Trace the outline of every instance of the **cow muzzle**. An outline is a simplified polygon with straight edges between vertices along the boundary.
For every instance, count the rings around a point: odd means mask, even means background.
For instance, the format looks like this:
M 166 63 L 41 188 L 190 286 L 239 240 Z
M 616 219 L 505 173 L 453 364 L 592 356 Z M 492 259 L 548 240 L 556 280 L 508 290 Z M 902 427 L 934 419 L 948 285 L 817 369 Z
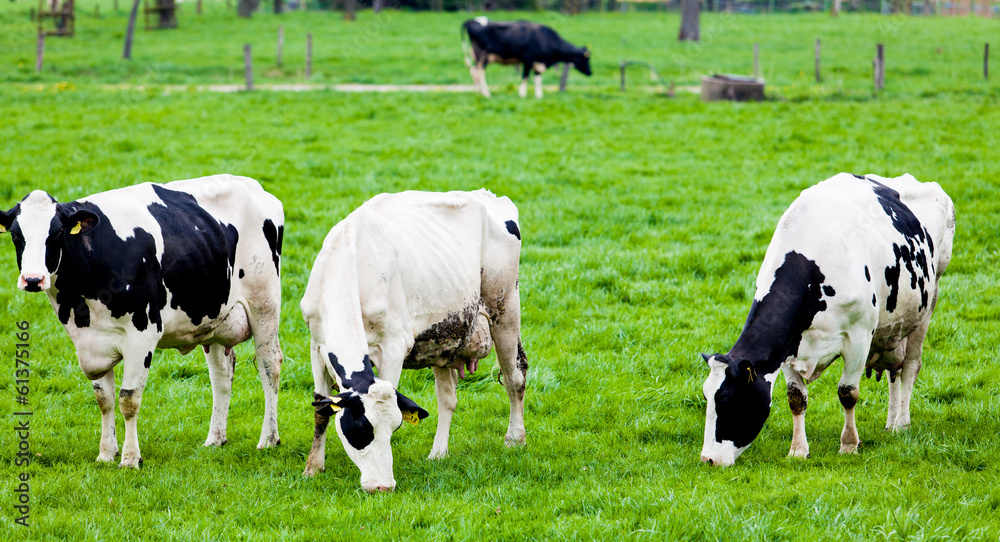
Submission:
M 396 482 L 394 480 L 386 484 L 375 482 L 362 482 L 362 488 L 369 494 L 392 492 L 396 486 Z
M 28 274 L 20 274 L 18 281 L 18 288 L 28 292 L 38 292 L 49 289 L 50 284 L 50 280 L 46 275 Z

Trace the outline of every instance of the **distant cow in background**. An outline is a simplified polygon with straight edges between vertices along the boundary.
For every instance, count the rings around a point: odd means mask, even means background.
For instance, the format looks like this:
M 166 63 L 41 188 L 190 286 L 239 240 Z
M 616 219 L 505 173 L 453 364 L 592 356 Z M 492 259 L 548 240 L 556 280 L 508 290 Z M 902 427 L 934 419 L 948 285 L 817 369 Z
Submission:
M 463 22 L 463 34 L 467 34 L 472 46 L 467 51 L 466 63 L 478 92 L 489 98 L 490 94 L 485 77 L 485 68 L 488 63 L 522 64 L 522 81 L 518 93 L 522 98 L 527 96 L 527 79 L 532 70 L 535 74 L 535 98 L 542 98 L 542 74 L 552 65 L 562 62 L 571 63 L 584 75 L 591 76 L 589 61 L 591 54 L 586 47 L 578 48 L 562 39 L 554 30 L 547 26 L 526 21 L 502 22 L 490 22 L 483 16 Z

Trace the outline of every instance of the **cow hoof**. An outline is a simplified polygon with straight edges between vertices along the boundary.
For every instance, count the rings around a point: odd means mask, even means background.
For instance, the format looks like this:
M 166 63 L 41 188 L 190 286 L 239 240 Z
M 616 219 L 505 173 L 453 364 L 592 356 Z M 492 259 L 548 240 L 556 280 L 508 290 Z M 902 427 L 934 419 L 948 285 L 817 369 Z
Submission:
M 898 423 L 896 424 L 887 425 L 885 429 L 887 431 L 895 433 L 905 431 L 909 429 L 910 423 L 902 424 Z
M 137 458 L 133 457 L 123 458 L 118 468 L 124 468 L 139 469 L 143 460 L 141 457 Z
M 839 454 L 859 454 L 859 447 L 860 443 L 856 443 L 854 444 L 842 444 Z
M 205 447 L 221 447 L 228 443 L 228 440 L 225 438 L 220 439 L 209 437 L 204 444 Z
M 278 446 L 282 440 L 276 435 L 266 437 L 261 437 L 256 449 L 263 449 Z
M 522 435 L 516 437 L 508 434 L 505 438 L 505 445 L 508 447 L 521 447 L 526 445 L 526 436 L 522 434 Z
M 312 478 L 317 474 L 321 472 L 325 472 L 325 467 L 321 466 L 317 468 L 312 466 L 307 465 L 307 466 L 303 472 L 304 477 Z
M 441 450 L 433 449 L 428 456 L 428 459 L 432 460 L 445 458 L 447 456 L 448 452 L 447 448 Z
M 110 463 L 114 461 L 118 454 L 117 450 L 113 452 L 102 452 L 97 456 L 96 461 L 103 463 Z
M 791 458 L 808 459 L 810 456 L 808 449 L 801 449 L 791 448 L 787 457 Z

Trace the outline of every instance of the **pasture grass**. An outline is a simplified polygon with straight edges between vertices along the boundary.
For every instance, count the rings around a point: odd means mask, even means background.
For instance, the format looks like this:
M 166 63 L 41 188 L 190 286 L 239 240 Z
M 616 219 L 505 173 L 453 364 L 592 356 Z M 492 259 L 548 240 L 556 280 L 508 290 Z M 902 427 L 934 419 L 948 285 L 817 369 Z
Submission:
M 18 292 L 13 249 L 0 237 L 0 350 L 9 367 L 0 382 L 0 415 L 12 426 L 14 321 L 31 322 L 31 524 L 28 531 L 14 524 L 15 434 L 0 430 L 0 531 L 31 539 L 300 540 L 363 538 L 419 539 L 916 540 L 994 540 L 1000 537 L 1000 400 L 997 393 L 1000 201 L 997 172 L 999 97 L 992 89 L 921 96 L 921 83 L 879 100 L 825 96 L 750 104 L 702 103 L 691 95 L 669 100 L 650 94 L 607 92 L 598 85 L 537 101 L 504 94 L 487 102 L 472 95 L 296 93 L 164 94 L 154 89 L 103 91 L 91 83 L 142 80 L 138 72 L 116 72 L 95 52 L 94 74 L 79 73 L 66 85 L 53 85 L 67 73 L 45 73 L 42 87 L 0 84 L 0 208 L 8 209 L 31 189 L 43 188 L 64 202 L 118 186 L 228 172 L 253 176 L 286 204 L 282 336 L 285 360 L 279 414 L 282 445 L 262 452 L 255 449 L 264 404 L 249 345 L 240 346 L 226 447 L 203 449 L 212 398 L 201 354 L 156 353 L 138 425 L 144 465 L 138 472 L 95 464 L 100 425 L 91 387 L 76 366 L 74 349 L 43 296 Z M 437 415 L 431 371 L 405 371 L 399 388 L 431 412 L 431 419 L 394 435 L 396 493 L 368 496 L 359 490 L 358 473 L 335 438 L 328 440 L 326 472 L 308 480 L 301 476 L 313 433 L 307 330 L 297 307 L 313 260 L 329 227 L 374 194 L 402 190 L 471 190 L 484 186 L 518 204 L 524 243 L 521 262 L 522 328 L 530 369 L 526 404 L 527 448 L 503 448 L 508 402 L 491 359 L 461 384 L 448 459 L 427 461 Z M 839 363 L 811 387 L 808 422 L 812 459 L 786 459 L 792 426 L 779 379 L 771 419 L 754 445 L 728 470 L 699 465 L 705 406 L 700 387 L 708 371 L 697 353 L 728 350 L 737 337 L 752 297 L 755 275 L 778 217 L 801 190 L 840 171 L 914 176 L 939 182 L 955 201 L 958 217 L 954 257 L 944 279 L 913 401 L 913 428 L 902 434 L 885 433 L 886 382 L 863 381 L 857 416 L 863 447 L 860 455 L 838 456 L 842 416 L 835 389 Z M 377 82 L 418 81 L 402 63 L 372 67 Z M 160 82 L 206 80 L 198 68 L 215 61 L 202 54 L 189 71 L 183 63 Z M 440 17 L 452 29 L 461 16 L 396 14 L 410 28 Z M 33 81 L 32 75 L 13 75 L 6 56 L 0 66 L 7 81 Z M 600 28 L 601 15 L 566 20 Z M 670 41 L 676 25 L 667 17 L 663 41 Z M 951 20 L 935 19 L 945 40 Z M 445 60 L 428 44 L 430 65 Z M 155 34 L 140 34 L 140 51 Z

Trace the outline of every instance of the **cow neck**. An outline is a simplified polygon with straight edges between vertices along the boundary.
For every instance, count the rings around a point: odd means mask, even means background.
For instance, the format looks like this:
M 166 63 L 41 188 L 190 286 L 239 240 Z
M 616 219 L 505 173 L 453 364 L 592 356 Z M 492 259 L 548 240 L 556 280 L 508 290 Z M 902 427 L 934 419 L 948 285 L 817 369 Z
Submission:
M 736 362 L 745 359 L 751 361 L 758 373 L 769 374 L 777 371 L 785 360 L 797 355 L 802 335 L 812 324 L 814 316 L 826 309 L 826 301 L 822 300 L 824 277 L 815 262 L 794 251 L 785 254 L 785 260 L 775 273 L 767 294 L 762 298 L 753 302 L 742 332 L 728 356 Z

